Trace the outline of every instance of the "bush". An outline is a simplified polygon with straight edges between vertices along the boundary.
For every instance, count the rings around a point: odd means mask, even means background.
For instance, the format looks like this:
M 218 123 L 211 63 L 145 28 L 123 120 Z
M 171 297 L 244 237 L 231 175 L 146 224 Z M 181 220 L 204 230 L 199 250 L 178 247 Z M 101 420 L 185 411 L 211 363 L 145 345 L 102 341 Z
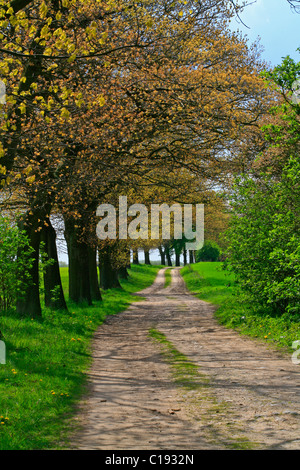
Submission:
M 300 210 L 300 163 L 296 159 L 290 161 L 283 173 L 280 181 L 276 181 L 267 175 L 263 175 L 259 181 L 253 180 L 248 177 L 237 180 L 232 200 L 232 205 L 234 212 L 226 237 L 228 246 L 227 253 L 227 264 L 238 277 L 241 287 L 251 295 L 252 299 L 273 313 L 280 314 L 287 313 L 300 314 L 300 222 L 299 218 Z
M 199 250 L 196 253 L 196 260 L 197 262 L 206 261 L 219 261 L 221 253 L 221 250 L 217 243 L 212 241 L 205 241 L 203 247 Z
M 24 271 L 24 266 L 28 267 L 32 263 L 31 254 L 27 239 L 24 233 L 18 229 L 18 227 L 12 224 L 8 218 L 0 216 L 0 310 L 6 310 L 15 304 L 17 295 L 21 295 L 20 273 Z

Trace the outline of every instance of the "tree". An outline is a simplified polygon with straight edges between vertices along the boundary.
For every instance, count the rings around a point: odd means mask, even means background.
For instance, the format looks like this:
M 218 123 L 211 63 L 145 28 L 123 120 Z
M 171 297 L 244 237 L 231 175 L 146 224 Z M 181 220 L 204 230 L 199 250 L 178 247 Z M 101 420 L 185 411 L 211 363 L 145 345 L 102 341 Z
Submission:
M 272 70 L 264 74 L 270 85 L 274 87 L 278 95 L 277 102 L 271 107 L 270 111 L 264 118 L 262 122 L 262 129 L 266 142 L 266 146 L 263 152 L 260 153 L 253 166 L 253 170 L 259 172 L 260 170 L 271 172 L 273 176 L 280 179 L 283 169 L 289 160 L 291 155 L 298 155 L 300 150 L 299 136 L 300 128 L 299 115 L 300 117 L 300 103 L 293 100 L 294 89 L 294 85 L 300 77 L 300 62 L 297 63 L 288 56 L 277 66 Z
M 196 260 L 197 262 L 206 261 L 219 261 L 220 256 L 221 252 L 220 247 L 216 244 L 218 243 L 208 240 L 206 240 L 202 248 L 196 252 Z
M 297 12 L 300 12 L 300 1 L 298 0 L 287 0 L 293 10 Z
M 1 216 L 0 219 L 0 310 L 6 310 L 14 306 L 17 298 L 24 295 L 24 283 L 32 288 L 32 280 L 29 276 L 21 282 L 20 276 L 23 272 L 24 265 L 31 267 L 33 263 L 32 250 L 28 245 L 28 241 L 25 233 L 19 230 L 18 226 L 12 223 L 11 218 Z M 22 254 L 17 257 L 18 252 Z
M 239 178 L 232 195 L 232 204 L 233 214 L 230 220 L 230 226 L 226 236 L 228 245 L 227 253 L 229 266 L 236 274 L 243 289 L 250 293 L 253 300 L 259 303 L 268 311 L 279 314 L 290 313 L 299 315 L 299 264 L 300 244 L 299 221 L 299 123 L 300 107 L 298 101 L 292 99 L 293 83 L 300 77 L 300 63 L 296 63 L 290 57 L 286 57 L 281 64 L 265 75 L 277 92 L 279 97 L 275 106 L 271 108 L 262 125 L 267 145 L 253 166 L 252 174 Z
M 299 314 L 300 299 L 299 294 L 300 281 L 299 258 L 300 254 L 299 203 L 300 199 L 299 186 L 300 167 L 298 159 L 292 158 L 284 170 L 280 181 L 276 181 L 268 174 L 262 175 L 259 181 L 246 177 L 238 179 L 232 201 L 234 213 L 230 221 L 230 226 L 226 236 L 228 245 L 227 254 L 228 259 L 227 264 L 235 273 L 243 289 L 251 295 L 253 301 L 257 302 L 269 311 L 282 314 L 286 312 Z
M 134 185 L 135 177 L 153 179 L 163 185 L 171 172 L 187 171 L 202 181 L 222 184 L 241 162 L 228 153 L 241 145 L 247 134 L 246 129 L 255 129 L 260 115 L 264 112 L 263 99 L 269 95 L 258 73 L 261 67 L 255 48 L 249 50 L 244 41 L 226 30 L 226 24 L 233 13 L 232 2 L 207 0 L 203 2 L 190 1 L 184 4 L 169 1 L 143 2 L 137 5 L 75 0 L 53 1 L 47 2 L 14 2 L 12 8 L 4 7 L 0 26 L 3 42 L 1 49 L 1 69 L 8 88 L 8 99 L 4 123 L 1 128 L 2 138 L 1 180 L 15 191 L 21 192 L 27 204 L 23 222 L 35 252 L 35 262 L 30 273 L 32 279 L 37 280 L 39 251 L 42 231 L 52 212 L 58 210 L 64 213 L 70 260 L 70 287 L 73 300 L 91 302 L 91 276 L 95 279 L 95 266 L 91 270 L 89 263 L 95 263 L 96 256 L 88 256 L 90 243 L 95 248 L 91 235 L 96 225 L 86 230 L 86 221 L 91 220 L 98 203 L 113 191 L 117 184 L 127 188 Z M 26 299 L 18 303 L 18 311 L 40 313 L 39 292 L 35 289 L 29 291 Z
M 42 230 L 41 239 L 44 245 L 44 251 L 45 261 L 46 261 L 43 275 L 44 279 L 44 286 L 45 306 L 57 310 L 67 310 L 67 305 L 65 300 L 59 268 L 59 263 L 56 242 L 56 232 L 52 225 L 50 218 L 48 218 L 45 222 Z
M 99 258 L 100 280 L 100 285 L 102 289 L 119 288 L 121 287 L 119 280 L 119 270 L 122 265 L 122 263 L 118 266 L 117 252 L 116 248 L 115 243 L 107 243 L 106 246 L 99 250 Z

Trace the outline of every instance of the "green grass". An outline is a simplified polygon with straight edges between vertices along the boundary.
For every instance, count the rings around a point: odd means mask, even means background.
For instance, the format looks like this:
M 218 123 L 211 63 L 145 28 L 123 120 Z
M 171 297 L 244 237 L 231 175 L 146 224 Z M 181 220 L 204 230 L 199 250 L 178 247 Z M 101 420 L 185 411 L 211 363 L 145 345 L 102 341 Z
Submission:
M 170 286 L 171 284 L 172 277 L 171 273 L 171 269 L 166 269 L 165 272 L 165 282 L 164 287 L 166 288 Z
M 188 288 L 203 300 L 206 300 L 217 305 L 223 304 L 227 299 L 231 297 L 235 289 L 235 280 L 234 275 L 223 270 L 222 269 L 222 263 L 214 262 L 203 262 L 185 266 L 181 271 Z
M 91 341 L 95 331 L 108 315 L 114 315 L 126 309 L 132 302 L 141 299 L 132 294 L 152 284 L 160 266 L 132 266 L 129 279 L 121 281 L 123 289 L 114 289 L 104 292 L 102 302 L 95 302 L 92 307 L 75 305 L 68 302 L 69 312 L 54 312 L 44 308 L 42 319 L 30 318 L 21 319 L 12 311 L 0 314 L 0 327 L 6 347 L 6 364 L 0 364 L 0 450 L 21 450 L 68 448 L 68 437 L 73 429 L 75 408 L 85 390 L 87 371 L 91 363 Z M 68 268 L 61 268 L 63 287 L 67 290 L 68 278 Z
M 167 362 L 172 366 L 173 377 L 176 384 L 184 389 L 191 390 L 205 386 L 208 384 L 208 378 L 200 373 L 198 366 L 188 359 L 185 355 L 178 351 L 162 332 L 154 328 L 149 330 L 149 337 L 161 345 L 161 352 L 166 362 Z
M 300 319 L 291 315 L 275 316 L 271 314 L 257 305 L 241 292 L 233 274 L 227 272 L 222 269 L 222 263 L 216 262 L 202 262 L 186 266 L 180 271 L 184 279 L 189 290 L 194 293 L 198 298 L 215 304 L 218 308 L 215 314 L 220 323 L 229 328 L 236 329 L 242 334 L 261 339 L 266 342 L 275 345 L 280 349 L 290 352 L 292 351 L 292 343 L 300 338 Z

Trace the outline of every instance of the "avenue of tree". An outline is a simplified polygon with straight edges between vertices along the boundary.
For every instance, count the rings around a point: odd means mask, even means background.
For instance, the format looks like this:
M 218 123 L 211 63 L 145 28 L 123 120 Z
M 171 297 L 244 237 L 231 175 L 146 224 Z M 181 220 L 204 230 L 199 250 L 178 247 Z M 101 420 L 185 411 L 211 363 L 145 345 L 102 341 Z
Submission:
M 153 203 L 206 204 L 205 223 L 208 238 L 216 241 L 227 224 L 226 196 L 236 175 L 260 171 L 274 152 L 273 135 L 267 140 L 264 131 L 280 119 L 269 111 L 282 104 L 283 99 L 274 76 L 263 74 L 266 69 L 257 47 L 229 29 L 230 18 L 239 14 L 242 5 L 227 0 L 143 0 L 139 2 L 128 0 L 15 0 L 11 2 L 0 0 L 0 79 L 6 84 L 6 103 L 0 108 L 0 177 L 2 210 L 13 215 L 19 227 L 27 236 L 30 258 L 22 267 L 19 279 L 22 285 L 16 302 L 18 314 L 41 316 L 39 265 L 41 254 L 46 255 L 44 274 L 45 305 L 54 308 L 67 308 L 61 284 L 53 219 L 57 216 L 63 217 L 69 262 L 69 298 L 75 302 L 101 300 L 101 290 L 119 285 L 118 277 L 127 275 L 132 249 L 135 263 L 137 250 L 142 248 L 149 263 L 149 249 L 159 248 L 163 262 L 170 263 L 170 249 L 175 250 L 177 263 L 182 252 L 187 263 L 194 254 L 183 251 L 184 244 L 169 240 L 99 240 L 96 235 L 96 208 L 103 203 L 118 205 L 119 195 L 126 195 L 129 204 L 142 203 L 149 207 Z M 17 256 L 25 255 L 23 245 Z M 265 155 L 258 162 L 257 155 Z M 291 2 L 296 9 L 298 1 Z

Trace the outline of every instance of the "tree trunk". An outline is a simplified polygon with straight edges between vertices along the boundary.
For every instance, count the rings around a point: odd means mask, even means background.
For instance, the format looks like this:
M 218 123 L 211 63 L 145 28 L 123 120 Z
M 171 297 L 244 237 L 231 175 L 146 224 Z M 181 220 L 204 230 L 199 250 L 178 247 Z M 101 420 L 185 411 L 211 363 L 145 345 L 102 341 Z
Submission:
M 130 249 L 126 249 L 126 255 L 127 259 L 126 268 L 129 269 L 131 268 L 131 262 L 130 253 Z
M 167 247 L 165 250 L 165 252 L 167 261 L 167 265 L 170 267 L 172 266 L 172 262 L 171 258 L 170 251 Z
M 150 259 L 150 255 L 149 250 L 145 249 L 144 250 L 145 264 L 147 265 L 151 265 Z
M 122 279 L 128 279 L 129 276 L 126 266 L 123 266 L 118 269 L 118 276 Z
M 67 307 L 62 286 L 61 278 L 60 274 L 56 243 L 56 233 L 49 219 L 46 219 L 46 224 L 43 228 L 41 234 L 41 239 L 44 243 L 45 252 L 47 256 L 47 260 L 53 260 L 53 262 L 45 268 L 44 273 L 45 306 L 57 310 L 62 309 L 67 311 Z M 55 294 L 53 293 L 53 289 L 55 289 Z
M 111 248 L 107 247 L 103 250 L 99 250 L 99 257 L 100 279 L 100 287 L 105 290 L 113 288 L 120 288 L 121 286 L 118 277 L 118 272 L 113 267 L 111 262 L 110 249 Z
M 180 266 L 180 253 L 175 253 L 175 263 L 176 267 Z
M 187 250 L 185 249 L 184 248 L 183 253 L 184 267 L 187 263 Z
M 88 245 L 79 239 L 78 229 L 75 227 L 75 223 L 73 219 L 65 219 L 65 238 L 67 243 L 69 260 L 69 299 L 77 303 L 87 302 L 90 306 L 92 303 L 90 284 L 89 254 Z
M 89 259 L 89 266 L 90 284 L 91 296 L 92 300 L 99 301 L 103 300 L 102 299 L 102 298 L 99 286 L 98 277 L 97 256 L 97 251 L 96 247 L 88 247 Z
M 194 254 L 192 250 L 189 250 L 189 262 L 190 264 L 194 263 Z
M 133 250 L 133 264 L 134 264 L 138 265 L 139 263 L 138 250 Z
M 160 254 L 161 260 L 161 265 L 165 266 L 166 262 L 166 258 L 164 250 L 162 246 L 159 246 L 158 249 Z
M 38 229 L 40 224 L 37 220 L 41 218 L 36 214 L 30 215 L 27 213 L 18 223 L 19 228 L 25 232 L 28 238 L 28 246 L 32 248 L 33 252 L 28 257 L 34 260 L 33 261 L 32 265 L 24 263 L 23 273 L 22 271 L 19 276 L 20 286 L 20 294 L 18 294 L 16 305 L 16 310 L 18 314 L 23 316 L 25 315 L 33 317 L 37 317 L 41 316 L 41 307 L 39 291 L 39 251 L 41 234 Z M 19 252 L 18 257 L 24 257 L 23 253 Z

